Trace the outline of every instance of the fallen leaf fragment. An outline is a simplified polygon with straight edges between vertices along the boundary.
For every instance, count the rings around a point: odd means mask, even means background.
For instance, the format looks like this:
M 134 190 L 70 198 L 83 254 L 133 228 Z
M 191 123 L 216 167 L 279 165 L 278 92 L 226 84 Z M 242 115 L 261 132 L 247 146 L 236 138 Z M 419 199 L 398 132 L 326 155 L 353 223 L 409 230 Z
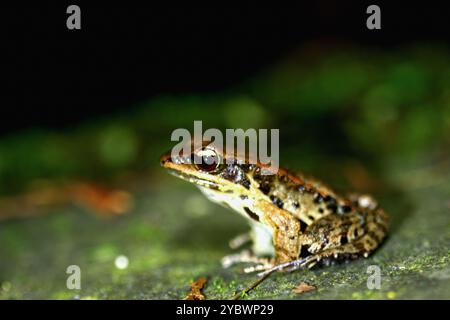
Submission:
M 189 294 L 183 299 L 186 300 L 205 300 L 205 296 L 203 295 L 201 291 L 207 281 L 207 279 L 203 277 L 201 277 L 196 281 L 191 284 L 191 290 Z
M 294 293 L 301 294 L 307 292 L 313 291 L 316 290 L 316 287 L 309 285 L 306 283 L 302 282 L 296 287 L 292 290 Z
M 72 181 L 68 181 L 61 183 L 43 180 L 44 181 L 31 181 L 29 189 L 18 195 L 6 196 L 0 196 L 0 220 L 23 217 L 34 216 L 47 212 L 49 208 L 63 206 L 71 203 L 75 203 L 84 207 L 93 213 L 104 216 L 113 216 L 127 213 L 132 210 L 133 202 L 133 198 L 132 194 L 126 191 L 118 189 L 112 189 L 90 182 Z

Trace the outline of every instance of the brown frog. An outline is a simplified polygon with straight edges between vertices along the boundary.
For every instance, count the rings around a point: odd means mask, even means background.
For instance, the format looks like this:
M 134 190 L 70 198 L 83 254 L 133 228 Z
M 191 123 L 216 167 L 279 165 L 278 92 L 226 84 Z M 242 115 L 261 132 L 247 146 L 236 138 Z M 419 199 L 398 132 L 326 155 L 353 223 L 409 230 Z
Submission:
M 161 156 L 161 165 L 176 176 L 194 184 L 211 200 L 230 208 L 243 216 L 250 223 L 251 229 L 249 237 L 253 242 L 251 255 L 246 252 L 224 258 L 223 265 L 228 266 L 237 262 L 258 262 L 259 265 L 245 270 L 249 271 L 264 270 L 270 272 L 277 270 L 289 271 L 301 268 L 309 268 L 319 263 L 328 264 L 341 259 L 354 259 L 362 256 L 366 257 L 377 248 L 386 236 L 389 218 L 372 197 L 366 195 L 342 197 L 318 181 L 307 178 L 301 174 L 294 174 L 282 168 L 267 175 L 268 166 L 260 163 L 249 163 L 248 159 L 238 159 L 234 153 L 230 162 L 230 156 L 211 145 L 196 149 L 189 158 L 202 160 L 199 164 L 172 158 L 169 152 Z

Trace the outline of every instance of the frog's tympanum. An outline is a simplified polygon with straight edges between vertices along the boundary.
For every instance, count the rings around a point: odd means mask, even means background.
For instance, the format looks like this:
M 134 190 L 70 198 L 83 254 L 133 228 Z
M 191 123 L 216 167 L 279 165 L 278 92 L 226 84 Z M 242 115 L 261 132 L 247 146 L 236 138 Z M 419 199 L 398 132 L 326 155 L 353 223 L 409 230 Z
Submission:
M 176 176 L 194 184 L 211 200 L 232 209 L 249 221 L 251 228 L 249 239 L 253 240 L 252 254 L 231 255 L 222 260 L 226 266 L 238 262 L 253 261 L 262 263 L 250 270 L 292 270 L 312 267 L 318 263 L 327 264 L 340 260 L 354 259 L 362 256 L 366 257 L 378 247 L 386 235 L 389 220 L 386 214 L 369 195 L 342 197 L 318 181 L 280 169 L 272 174 L 263 174 L 269 167 L 260 163 L 249 163 L 248 159 L 240 159 L 233 154 L 233 160 L 222 151 L 208 145 L 194 151 L 190 157 L 194 159 L 203 159 L 200 164 L 172 159 L 170 152 L 163 155 L 160 160 L 163 167 Z

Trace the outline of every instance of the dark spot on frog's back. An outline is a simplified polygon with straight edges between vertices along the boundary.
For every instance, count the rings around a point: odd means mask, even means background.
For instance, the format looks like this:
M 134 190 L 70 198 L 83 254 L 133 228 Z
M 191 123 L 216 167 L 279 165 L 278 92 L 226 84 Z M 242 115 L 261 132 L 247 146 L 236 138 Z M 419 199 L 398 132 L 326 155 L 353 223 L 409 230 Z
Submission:
M 262 190 L 260 191 L 267 195 L 271 190 L 271 187 L 269 183 L 267 183 L 263 182 L 264 183 L 260 183 L 259 189 Z
M 254 220 L 259 222 L 259 216 L 248 208 L 249 207 L 244 207 L 244 211 L 248 214 L 248 216 Z
M 247 173 L 253 170 L 254 166 L 251 164 L 245 164 L 241 165 L 242 170 L 246 173 Z
M 324 199 L 324 201 L 328 203 L 330 205 L 336 205 L 337 203 L 336 199 L 333 197 L 329 195 L 327 195 Z
M 329 204 L 327 205 L 327 209 L 328 209 L 334 213 L 336 213 L 337 209 L 337 205 L 335 204 Z
M 273 181 L 274 177 L 273 176 L 265 175 L 261 175 L 255 174 L 253 177 L 254 180 L 258 183 L 259 183 L 259 188 L 262 193 L 266 195 L 270 193 L 271 190 L 273 185 L 274 185 Z
M 313 195 L 314 203 L 319 203 L 323 201 L 324 199 L 324 197 L 318 192 L 317 192 Z
M 246 179 L 243 179 L 241 183 L 246 189 L 250 189 L 250 185 L 251 185 L 250 181 Z
M 346 205 L 342 205 L 337 207 L 337 213 L 339 214 L 343 214 L 348 213 L 352 211 L 352 208 L 350 206 Z
M 245 174 L 243 169 L 238 166 L 233 164 L 227 166 L 227 168 L 223 171 L 222 176 L 224 178 L 235 183 L 239 184 L 243 186 L 247 189 L 250 189 L 250 185 L 251 185 L 250 181 L 246 178 L 246 174 Z
M 270 198 L 273 204 L 277 205 L 280 209 L 282 209 L 284 205 L 283 201 L 277 197 L 276 197 L 272 195 L 271 194 Z

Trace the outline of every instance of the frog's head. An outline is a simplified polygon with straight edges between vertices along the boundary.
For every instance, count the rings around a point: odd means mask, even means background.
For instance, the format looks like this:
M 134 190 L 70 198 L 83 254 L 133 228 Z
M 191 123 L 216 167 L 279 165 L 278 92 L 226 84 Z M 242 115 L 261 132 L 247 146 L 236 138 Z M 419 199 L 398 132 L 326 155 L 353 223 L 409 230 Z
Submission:
M 194 150 L 188 155 L 173 156 L 170 151 L 162 155 L 160 159 L 161 165 L 165 168 L 172 174 L 180 178 L 196 185 L 202 189 L 209 189 L 213 191 L 223 193 L 244 195 L 249 192 L 252 182 L 249 172 L 255 169 L 256 165 L 249 164 L 247 159 L 237 159 L 235 155 L 227 156 L 226 152 L 217 148 L 212 144 L 208 144 Z
M 266 197 L 270 184 L 264 183 L 268 179 L 272 179 L 274 175 L 261 175 L 262 170 L 269 170 L 267 166 L 260 163 L 254 163 L 245 158 L 240 158 L 235 155 L 229 156 L 222 150 L 210 144 L 196 149 L 187 156 L 173 157 L 170 151 L 162 155 L 160 159 L 161 165 L 174 175 L 197 186 L 209 200 L 220 204 L 237 212 L 252 223 L 258 225 L 265 224 L 264 215 L 258 204 L 262 197 Z M 254 250 L 262 255 L 273 255 L 273 248 L 271 238 L 271 232 L 261 227 L 254 229 L 257 230 Z M 260 245 L 260 237 L 264 245 Z
M 260 179 L 264 179 L 260 172 L 266 167 L 259 163 L 250 163 L 249 158 L 240 158 L 235 155 L 229 156 L 222 150 L 217 148 L 213 145 L 209 144 L 201 147 L 191 152 L 189 156 L 181 156 L 173 157 L 170 151 L 161 156 L 160 161 L 162 166 L 167 169 L 170 173 L 197 186 L 205 195 L 210 200 L 230 208 L 252 221 L 260 222 L 260 212 L 257 208 L 255 200 L 263 196 L 263 185 Z

